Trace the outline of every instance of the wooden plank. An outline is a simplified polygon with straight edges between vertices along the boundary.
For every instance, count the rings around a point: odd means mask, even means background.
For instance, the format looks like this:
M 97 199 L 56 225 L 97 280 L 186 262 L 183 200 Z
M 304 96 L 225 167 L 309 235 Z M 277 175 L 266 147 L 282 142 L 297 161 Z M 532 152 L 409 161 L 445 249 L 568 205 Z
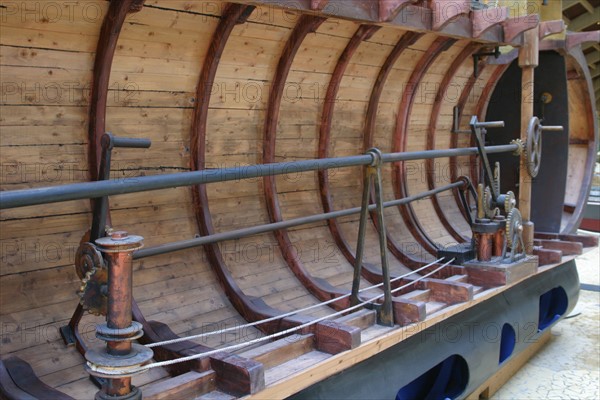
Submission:
M 241 353 L 240 356 L 249 359 L 253 359 L 263 364 L 266 370 L 294 359 L 313 350 L 314 344 L 314 334 L 306 335 L 295 335 L 281 339 Z
M 553 250 L 559 250 L 565 255 L 581 255 L 583 252 L 583 244 L 578 242 L 573 242 L 557 240 L 535 239 L 534 241 L 534 245 Z
M 155 383 L 147 385 L 143 388 L 143 395 L 144 399 L 155 400 L 163 400 L 177 398 L 187 398 L 196 397 L 211 391 L 215 390 L 216 386 L 215 381 L 217 376 L 213 370 L 202 372 L 191 371 L 184 374 Z

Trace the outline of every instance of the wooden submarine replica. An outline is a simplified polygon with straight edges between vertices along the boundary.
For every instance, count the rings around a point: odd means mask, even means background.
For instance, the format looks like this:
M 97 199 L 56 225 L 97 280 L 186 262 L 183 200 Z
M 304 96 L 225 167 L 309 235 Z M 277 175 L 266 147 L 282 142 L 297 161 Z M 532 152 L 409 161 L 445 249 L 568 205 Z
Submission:
M 2 188 L 0 192 L 2 260 L 0 279 L 1 321 L 0 397 L 11 399 L 413 399 L 456 399 L 491 395 L 493 378 L 535 351 L 550 336 L 550 328 L 575 307 L 580 289 L 574 257 L 599 244 L 596 237 L 577 234 L 591 184 L 598 138 L 594 88 L 580 45 L 599 40 L 598 32 L 569 33 L 560 16 L 560 1 L 382 0 L 121 0 L 59 1 L 2 1 L 0 47 L 2 91 L 1 134 Z

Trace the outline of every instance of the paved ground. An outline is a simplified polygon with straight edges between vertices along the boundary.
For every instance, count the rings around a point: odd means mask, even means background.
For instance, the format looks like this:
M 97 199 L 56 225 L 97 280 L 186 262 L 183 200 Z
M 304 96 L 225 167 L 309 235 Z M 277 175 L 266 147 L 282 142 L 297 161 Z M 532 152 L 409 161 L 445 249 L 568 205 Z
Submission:
M 577 263 L 581 283 L 596 287 L 597 290 L 581 290 L 579 301 L 572 314 L 552 328 L 552 340 L 518 372 L 504 387 L 500 389 L 492 399 L 524 400 L 529 399 L 600 399 L 600 293 L 597 288 L 600 284 L 600 253 L 597 249 L 578 258 Z

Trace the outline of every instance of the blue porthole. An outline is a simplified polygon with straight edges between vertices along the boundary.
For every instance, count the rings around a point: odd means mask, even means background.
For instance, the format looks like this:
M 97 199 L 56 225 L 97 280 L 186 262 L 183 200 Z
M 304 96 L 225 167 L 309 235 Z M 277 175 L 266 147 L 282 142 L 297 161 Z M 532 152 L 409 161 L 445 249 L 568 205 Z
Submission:
M 539 311 L 538 330 L 541 331 L 546 329 L 561 317 L 566 312 L 568 305 L 568 298 L 565 290 L 561 287 L 556 287 L 540 296 L 539 307 Z
M 510 357 L 514 350 L 516 342 L 516 335 L 515 331 L 511 325 L 507 323 L 505 323 L 502 328 L 500 346 L 499 362 L 500 364 Z
M 437 400 L 454 399 L 461 395 L 466 389 L 469 379 L 469 371 L 467 363 L 465 359 L 458 355 L 452 355 L 400 389 L 396 396 L 396 400 Z

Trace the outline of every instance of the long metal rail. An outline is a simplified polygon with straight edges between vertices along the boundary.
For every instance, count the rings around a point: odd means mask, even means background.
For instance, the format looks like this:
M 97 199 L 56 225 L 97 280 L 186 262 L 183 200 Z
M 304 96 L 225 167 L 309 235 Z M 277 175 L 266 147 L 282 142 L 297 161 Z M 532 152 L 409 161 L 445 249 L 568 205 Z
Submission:
M 174 242 L 138 250 L 132 255 L 135 260 L 182 250 L 223 241 L 239 239 L 250 236 L 303 225 L 357 214 L 361 213 L 362 207 L 356 207 L 354 208 L 341 210 L 292 219 L 275 223 L 264 224 L 222 233 L 218 233 L 208 236 L 204 236 L 186 240 Z M 446 191 L 463 186 L 464 182 L 460 181 L 454 183 L 412 196 L 383 203 L 383 207 L 387 208 L 409 203 L 418 200 Z M 368 206 L 369 212 L 376 209 L 376 203 Z
M 92 182 L 86 182 L 50 187 L 0 192 L 0 209 L 7 209 L 75 200 L 86 199 L 179 187 L 230 181 L 303 172 L 369 165 L 376 161 L 373 155 L 359 155 L 348 157 L 306 160 L 284 163 L 263 164 L 250 166 L 188 172 Z M 382 154 L 382 158 L 384 163 L 449 157 L 476 155 L 479 150 L 475 147 L 470 148 Z M 490 146 L 485 148 L 487 154 L 513 152 L 519 148 L 517 144 Z

